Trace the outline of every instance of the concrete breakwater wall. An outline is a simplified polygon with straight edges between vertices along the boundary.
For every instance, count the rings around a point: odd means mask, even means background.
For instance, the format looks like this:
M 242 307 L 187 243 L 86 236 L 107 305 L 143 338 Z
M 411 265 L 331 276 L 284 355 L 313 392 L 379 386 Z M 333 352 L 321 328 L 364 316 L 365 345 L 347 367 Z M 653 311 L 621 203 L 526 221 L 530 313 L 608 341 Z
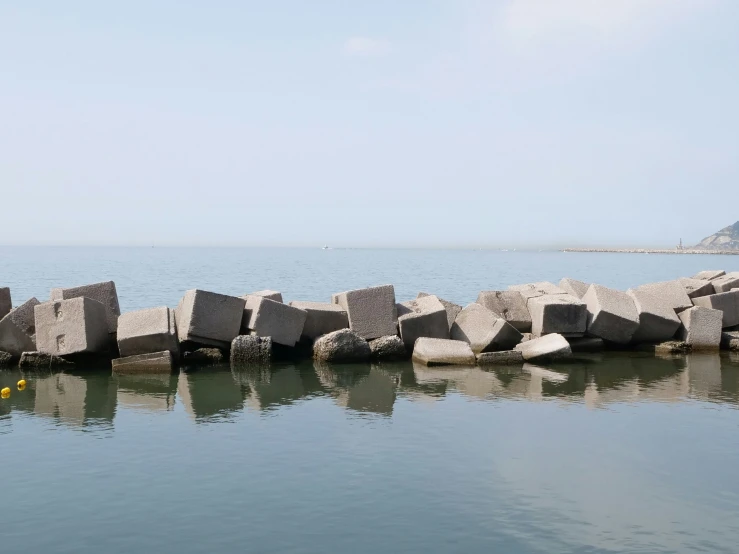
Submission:
M 689 254 L 698 255 L 739 255 L 739 250 L 720 250 L 675 248 L 671 249 L 649 249 L 639 248 L 625 249 L 603 248 L 566 248 L 561 251 L 564 252 L 587 253 L 627 253 L 632 254 L 636 253 L 647 254 L 680 254 L 685 255 Z
M 328 302 L 286 301 L 278 291 L 264 290 L 238 297 L 195 289 L 187 291 L 175 309 L 163 306 L 121 314 L 115 284 L 107 282 L 71 288 L 52 289 L 49 300 L 40 303 L 35 297 L 12 309 L 10 290 L 0 287 L 0 366 L 28 368 L 69 367 L 94 359 L 97 364 L 109 362 L 117 373 L 168 372 L 178 366 L 227 362 L 239 367 L 262 366 L 276 357 L 311 356 L 320 362 L 361 362 L 373 359 L 410 359 L 425 365 L 488 365 L 557 360 L 571 356 L 573 351 L 634 348 L 671 352 L 728 349 L 739 350 L 739 272 L 704 271 L 692 277 L 646 284 L 624 291 L 565 278 L 557 284 L 546 282 L 512 285 L 506 290 L 480 292 L 476 302 L 463 307 L 423 291 L 414 299 L 397 303 L 392 284 L 337 293 Z

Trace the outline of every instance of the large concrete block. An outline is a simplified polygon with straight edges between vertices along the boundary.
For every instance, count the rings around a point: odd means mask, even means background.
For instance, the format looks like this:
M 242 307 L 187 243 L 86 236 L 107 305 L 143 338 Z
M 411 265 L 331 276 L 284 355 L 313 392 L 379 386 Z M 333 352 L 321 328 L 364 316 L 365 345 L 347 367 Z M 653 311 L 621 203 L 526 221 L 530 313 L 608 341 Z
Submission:
M 680 338 L 694 349 L 719 349 L 721 341 L 723 315 L 721 311 L 707 308 L 699 306 L 695 306 L 678 314 L 682 324 L 679 333 Z
M 630 289 L 626 292 L 634 301 L 639 319 L 639 327 L 632 337 L 632 342 L 637 343 L 666 341 L 674 337 L 681 324 L 671 304 L 666 304 L 658 297 L 648 292 L 636 289 Z
M 462 310 L 462 306 L 456 304 L 436 296 L 441 303 L 444 307 L 447 313 L 447 319 L 449 330 L 454 322 L 458 313 Z M 428 293 L 423 292 L 419 292 L 416 298 L 422 298 L 428 296 L 435 296 Z
M 506 321 L 517 330 L 523 333 L 531 331 L 531 316 L 526 305 L 526 301 L 520 292 L 516 291 L 482 291 L 475 302 L 490 310 Z
M 259 296 L 278 302 L 283 303 L 283 298 L 281 292 L 270 290 L 263 290 L 255 292 L 249 294 L 252 296 Z
M 529 299 L 546 295 L 553 295 L 568 294 L 567 291 L 550 282 L 535 282 L 537 283 L 532 283 L 508 286 L 509 290 L 520 292 L 524 299 L 528 301 Z
M 693 279 L 708 280 L 712 280 L 719 277 L 723 276 L 727 273 L 722 270 L 705 270 L 707 271 L 702 271 L 698 273 L 692 277 Z
M 175 359 L 179 357 L 179 346 L 173 312 L 167 307 L 156 307 L 122 314 L 119 318 L 117 337 L 118 346 L 121 357 L 125 357 L 166 351 L 170 352 Z
M 177 308 L 176 324 L 179 342 L 188 342 L 221 348 L 228 348 L 235 337 L 239 334 L 244 313 L 245 299 L 194 289 L 186 292 Z
M 588 290 L 589 284 L 574 279 L 568 278 L 562 278 L 559 283 L 558 286 L 569 294 L 577 298 L 582 299 L 582 298 Z
M 332 298 L 333 303 L 340 305 L 347 312 L 350 328 L 363 338 L 368 340 L 389 335 L 397 334 L 397 319 L 394 288 L 391 284 L 375 287 L 353 290 L 335 294 Z
M 293 347 L 300 339 L 308 313 L 302 309 L 271 300 L 266 297 L 246 295 L 245 300 L 245 306 L 241 330 L 262 337 L 271 337 L 273 343 Z
M 33 337 L 35 334 L 35 320 L 34 307 L 40 303 L 34 296 L 21 305 L 11 310 L 9 315 L 16 325 L 25 333 Z
M 60 356 L 85 353 L 101 353 L 107 351 L 110 343 L 108 314 L 105 306 L 99 302 L 88 297 L 76 297 L 71 299 L 51 301 L 39 304 L 34 307 L 36 334 L 36 350 L 42 353 Z
M 145 373 L 149 374 L 168 373 L 172 372 L 174 365 L 172 354 L 169 350 L 158 352 L 141 354 L 115 359 L 112 360 L 112 372 L 118 374 L 136 374 Z
M 108 333 L 115 333 L 117 329 L 118 318 L 121 313 L 115 283 L 112 281 L 104 282 L 68 288 L 51 288 L 50 300 L 65 300 L 82 297 L 86 297 L 100 302 L 106 308 L 106 319 L 108 323 Z
M 710 295 L 716 293 L 713 284 L 708 280 L 684 278 L 678 279 L 685 289 L 690 299 Z
M 345 310 L 339 305 L 331 303 L 310 302 L 304 301 L 292 301 L 288 305 L 305 311 L 307 313 L 302 333 L 302 337 L 312 341 L 325 334 L 341 329 L 348 328 L 349 326 L 348 316 Z
M 570 337 L 584 336 L 587 326 L 587 309 L 584 302 L 568 294 L 556 294 L 529 298 L 527 305 L 532 318 L 532 334 L 537 337 L 552 333 L 558 333 Z
M 739 288 L 739 272 L 732 272 L 717 278 L 711 281 L 714 287 L 716 293 L 727 292 L 734 288 Z
M 593 283 L 581 300 L 587 305 L 588 316 L 587 333 L 592 335 L 617 344 L 628 344 L 639 326 L 639 316 L 633 299 L 626 293 L 599 285 Z
M 429 295 L 398 305 L 398 324 L 400 335 L 406 349 L 412 351 L 416 340 L 421 337 L 448 339 L 450 331 L 448 325 L 446 309 L 436 296 Z
M 6 315 L 0 321 L 0 350 L 8 353 L 15 357 L 19 357 L 24 352 L 36 350 L 35 337 L 24 330 L 14 319 L 11 312 Z
M 652 283 L 639 286 L 634 289 L 636 291 L 646 292 L 656 297 L 661 302 L 678 312 L 692 307 L 692 303 L 683 285 L 678 280 Z
M 428 366 L 445 365 L 475 365 L 476 361 L 475 356 L 467 342 L 447 339 L 421 338 L 415 342 L 412 360 Z
M 739 324 L 739 289 L 715 294 L 692 299 L 694 305 L 722 311 L 723 315 L 723 328 L 728 328 Z
M 0 287 L 0 320 L 11 311 L 12 307 L 12 302 L 11 295 L 9 287 Z
M 569 342 L 560 334 L 554 333 L 522 343 L 516 346 L 515 350 L 521 352 L 525 361 L 549 360 L 553 360 L 570 357 L 573 354 Z
M 491 351 L 510 350 L 522 340 L 522 334 L 503 319 L 490 310 L 474 302 L 465 307 L 458 315 L 450 332 L 450 339 L 468 342 L 474 354 Z

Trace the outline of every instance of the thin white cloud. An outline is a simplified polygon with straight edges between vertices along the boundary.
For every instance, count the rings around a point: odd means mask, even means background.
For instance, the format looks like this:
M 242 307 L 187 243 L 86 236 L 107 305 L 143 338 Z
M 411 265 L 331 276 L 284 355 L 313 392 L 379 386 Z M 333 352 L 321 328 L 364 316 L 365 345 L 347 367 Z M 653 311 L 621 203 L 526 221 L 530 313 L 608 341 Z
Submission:
M 348 39 L 344 44 L 343 50 L 346 55 L 360 57 L 373 57 L 384 56 L 390 53 L 392 49 L 391 44 L 388 40 L 380 38 L 373 38 L 356 36 Z

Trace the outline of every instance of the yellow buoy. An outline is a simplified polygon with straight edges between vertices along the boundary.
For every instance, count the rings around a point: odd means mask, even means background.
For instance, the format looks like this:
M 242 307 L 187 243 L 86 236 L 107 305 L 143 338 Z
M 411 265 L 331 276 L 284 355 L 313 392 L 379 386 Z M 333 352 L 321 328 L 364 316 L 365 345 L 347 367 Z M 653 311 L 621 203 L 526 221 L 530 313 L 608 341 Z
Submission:
M 22 379 L 18 381 L 17 386 L 17 387 L 19 391 L 23 391 L 25 389 L 26 385 L 26 381 L 23 379 Z
M 0 395 L 3 399 L 11 397 L 10 396 L 11 390 L 8 386 L 0 390 Z

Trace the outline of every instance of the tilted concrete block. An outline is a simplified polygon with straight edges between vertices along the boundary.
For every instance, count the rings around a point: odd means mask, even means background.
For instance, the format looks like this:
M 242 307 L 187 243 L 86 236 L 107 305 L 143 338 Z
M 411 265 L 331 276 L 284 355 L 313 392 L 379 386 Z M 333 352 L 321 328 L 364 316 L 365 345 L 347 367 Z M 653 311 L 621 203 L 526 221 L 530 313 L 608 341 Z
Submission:
M 584 336 L 587 326 L 587 310 L 584 302 L 568 294 L 556 294 L 533 297 L 528 300 L 527 305 L 532 318 L 532 334 L 537 337 L 552 333 L 558 333 L 570 337 Z
M 416 340 L 421 337 L 448 339 L 450 331 L 448 325 L 446 309 L 436 296 L 427 296 L 398 305 L 398 311 L 399 315 L 398 324 L 400 335 L 406 349 L 412 351 Z
M 727 292 L 734 288 L 739 288 L 739 272 L 732 272 L 712 280 L 713 285 L 716 293 Z
M 300 339 L 307 316 L 307 311 L 260 296 L 246 295 L 245 300 L 245 305 L 241 330 L 262 337 L 271 337 L 273 343 L 293 347 Z
M 639 319 L 639 327 L 632 337 L 632 343 L 655 342 L 667 341 L 674 336 L 681 324 L 672 304 L 663 302 L 660 298 L 648 292 L 636 289 L 630 289 L 626 292 L 634 301 Z
M 121 357 L 126 357 L 165 351 L 169 351 L 175 359 L 179 357 L 179 346 L 173 312 L 167 307 L 158 307 L 125 313 L 119 317 L 117 337 L 118 346 Z
M 678 279 L 685 289 L 688 296 L 691 299 L 699 297 L 706 296 L 716 293 L 713 284 L 708 280 L 681 278 Z
M 593 283 L 581 300 L 587 305 L 588 316 L 587 333 L 592 335 L 617 344 L 628 344 L 639 326 L 639 316 L 633 299 L 626 293 L 599 285 Z
M 584 296 L 588 289 L 590 285 L 581 281 L 569 278 L 562 278 L 559 283 L 558 286 L 569 294 L 575 297 L 580 299 Z
M 244 312 L 245 300 L 241 298 L 195 289 L 186 292 L 177 308 L 176 324 L 179 342 L 188 342 L 221 348 L 228 348 L 235 337 L 239 335 Z
M 33 337 L 35 334 L 35 320 L 34 307 L 40 303 L 34 296 L 21 305 L 11 310 L 9 315 L 16 325 L 25 333 Z
M 436 296 L 441 303 L 444 307 L 447 313 L 447 318 L 448 326 L 450 330 L 458 313 L 462 310 L 462 306 L 456 304 Z M 423 292 L 419 292 L 416 298 L 422 298 L 428 296 L 435 296 L 428 293 Z
M 11 311 L 12 307 L 12 302 L 11 295 L 9 287 L 0 287 L 0 320 Z
M 270 290 L 263 290 L 255 292 L 249 294 L 252 296 L 259 296 L 278 302 L 283 303 L 283 298 L 281 292 Z
M 331 303 L 310 302 L 304 301 L 292 301 L 288 305 L 305 311 L 307 313 L 302 333 L 302 337 L 308 340 L 314 340 L 323 335 L 340 329 L 349 328 L 348 316 L 345 310 L 339 305 Z
M 162 373 L 171 373 L 174 367 L 174 363 L 172 353 L 168 350 L 159 352 L 142 354 L 125 357 L 112 360 L 112 373 L 125 374 L 147 373 L 151 374 Z
M 104 282 L 68 288 L 55 288 L 51 289 L 50 300 L 65 300 L 82 297 L 86 297 L 98 301 L 105 307 L 109 333 L 115 333 L 117 329 L 118 318 L 121 313 L 115 283 L 112 281 Z
M 546 295 L 552 295 L 569 294 L 565 290 L 550 282 L 535 282 L 537 283 L 532 283 L 517 285 L 512 285 L 507 288 L 510 290 L 520 292 L 524 299 L 528 301 L 529 299 Z
M 397 334 L 397 319 L 394 288 L 391 284 L 369 288 L 353 290 L 335 294 L 332 298 L 333 303 L 340 305 L 347 312 L 350 328 L 363 338 L 368 340 L 388 335 Z
M 39 304 L 34 307 L 36 334 L 36 350 L 41 353 L 59 356 L 86 353 L 102 353 L 107 351 L 110 345 L 108 313 L 105 306 L 101 303 L 88 297 L 76 297 L 71 299 L 51 301 Z
M 682 324 L 679 333 L 680 338 L 694 349 L 719 349 L 721 341 L 723 315 L 721 311 L 698 306 L 683 311 L 678 314 Z
M 721 311 L 723 312 L 722 328 L 728 328 L 739 324 L 739 289 L 715 294 L 692 299 L 694 305 Z
M 570 357 L 573 353 L 567 340 L 560 334 L 551 334 L 522 343 L 516 346 L 515 350 L 520 351 L 525 361 L 548 360 L 553 360 Z
M 506 321 L 517 330 L 523 333 L 531 331 L 531 316 L 527 307 L 526 301 L 520 292 L 508 290 L 510 291 L 484 291 L 480 292 L 476 301 L 479 304 L 490 310 Z
M 465 307 L 458 315 L 450 332 L 450 339 L 468 342 L 474 354 L 490 351 L 510 350 L 522 340 L 522 334 L 503 319 L 490 310 L 474 302 Z
M 683 310 L 692 307 L 692 303 L 684 287 L 678 280 L 668 281 L 645 284 L 632 289 L 636 291 L 646 292 L 658 298 L 660 302 L 672 308 L 678 313 Z
M 719 277 L 723 276 L 727 273 L 722 270 L 705 270 L 707 271 L 702 271 L 698 273 L 692 277 L 693 279 L 708 280 L 712 280 Z
M 19 357 L 24 352 L 36 351 L 35 337 L 24 330 L 14 319 L 11 312 L 6 315 L 0 321 L 0 350 L 8 353 L 15 357 Z
M 507 350 L 509 351 L 489 352 L 481 353 L 476 356 L 477 365 L 512 365 L 523 364 L 524 359 L 522 353 L 516 350 Z
M 415 342 L 412 360 L 428 366 L 443 365 L 475 365 L 476 361 L 475 356 L 467 342 L 447 339 L 421 338 Z

